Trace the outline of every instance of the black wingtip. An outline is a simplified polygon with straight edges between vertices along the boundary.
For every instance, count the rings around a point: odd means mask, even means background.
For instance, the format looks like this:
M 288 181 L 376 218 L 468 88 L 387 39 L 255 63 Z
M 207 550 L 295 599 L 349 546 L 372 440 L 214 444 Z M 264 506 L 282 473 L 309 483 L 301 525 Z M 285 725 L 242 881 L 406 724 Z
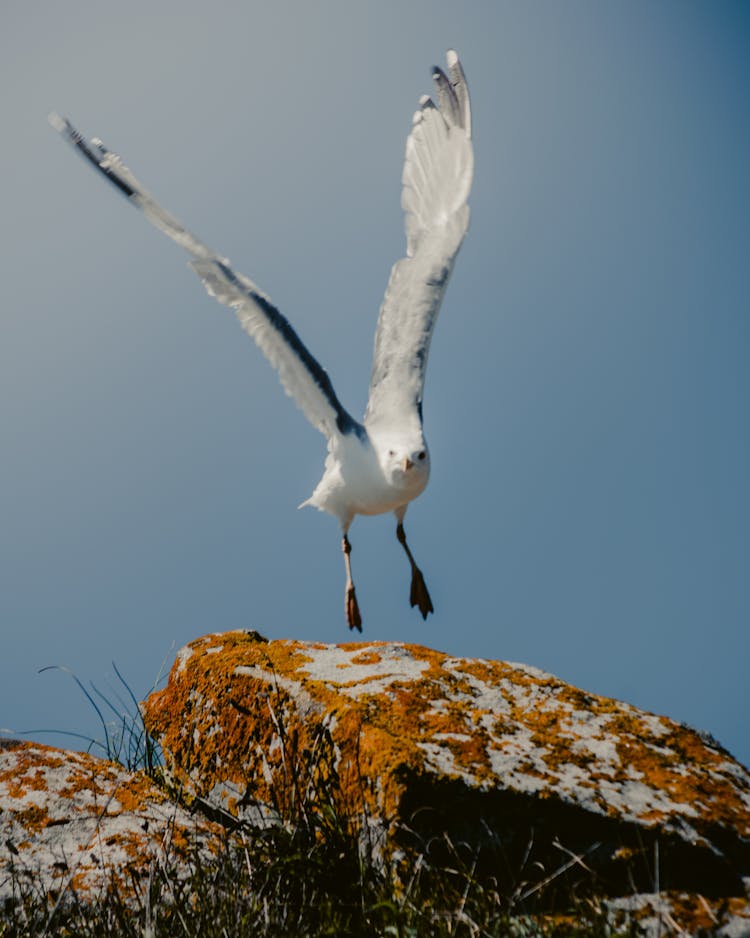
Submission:
M 102 165 L 102 160 L 106 156 L 106 152 L 99 141 L 88 141 L 72 124 L 67 118 L 63 118 L 55 112 L 51 112 L 48 116 L 48 120 L 52 127 L 64 136 L 80 153 L 86 159 L 116 187 L 126 198 L 130 198 L 137 193 L 127 182 L 112 169 Z

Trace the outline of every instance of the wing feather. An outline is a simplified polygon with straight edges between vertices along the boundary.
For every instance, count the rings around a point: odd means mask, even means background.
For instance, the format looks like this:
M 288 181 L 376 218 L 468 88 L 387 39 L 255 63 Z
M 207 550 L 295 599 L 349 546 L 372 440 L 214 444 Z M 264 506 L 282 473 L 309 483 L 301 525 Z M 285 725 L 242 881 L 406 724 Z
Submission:
M 156 202 L 115 154 L 107 150 L 98 139 L 86 140 L 68 121 L 53 113 L 49 121 L 78 151 L 161 231 L 183 248 L 192 258 L 190 265 L 202 280 L 208 292 L 221 303 L 234 309 L 243 328 L 254 340 L 268 360 L 277 370 L 285 390 L 295 401 L 312 425 L 330 439 L 334 434 L 363 433 L 361 425 L 351 417 L 339 402 L 327 373 L 310 353 L 289 322 L 251 280 L 233 270 L 228 260 L 220 257 L 182 225 L 177 219 Z
M 433 72 L 437 104 L 426 95 L 421 99 L 406 146 L 406 155 L 402 179 L 402 206 L 405 212 L 406 256 L 394 265 L 379 316 L 365 425 L 369 427 L 382 423 L 394 426 L 411 424 L 422 419 L 422 400 L 426 366 L 432 334 L 445 290 L 469 222 L 468 198 L 473 174 L 473 157 L 469 93 L 462 67 L 455 52 L 447 53 L 448 74 L 436 67 Z

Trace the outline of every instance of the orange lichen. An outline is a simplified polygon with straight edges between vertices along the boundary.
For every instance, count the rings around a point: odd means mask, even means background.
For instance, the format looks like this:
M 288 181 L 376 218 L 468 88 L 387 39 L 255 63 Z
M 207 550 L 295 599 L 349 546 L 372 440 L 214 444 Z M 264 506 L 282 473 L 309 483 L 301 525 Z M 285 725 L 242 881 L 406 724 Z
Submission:
M 382 659 L 381 655 L 376 651 L 372 649 L 368 649 L 354 656 L 351 660 L 351 664 L 363 665 L 379 663 Z
M 13 813 L 16 819 L 27 831 L 34 832 L 48 826 L 50 819 L 46 808 L 36 805 L 32 805 Z
M 122 810 L 129 812 L 136 812 L 141 811 L 148 805 L 164 803 L 167 799 L 166 794 L 155 787 L 152 781 L 143 773 L 136 773 L 128 778 L 116 788 L 114 794 L 117 802 Z

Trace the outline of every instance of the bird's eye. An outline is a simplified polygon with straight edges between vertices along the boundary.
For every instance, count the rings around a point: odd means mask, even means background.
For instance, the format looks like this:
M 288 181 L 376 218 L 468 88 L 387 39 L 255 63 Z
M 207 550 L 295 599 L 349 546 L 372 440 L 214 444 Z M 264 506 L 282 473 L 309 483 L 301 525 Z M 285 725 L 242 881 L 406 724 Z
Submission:
M 393 450 L 389 450 L 388 453 L 389 456 L 392 457 L 395 455 L 395 451 Z
M 419 460 L 424 460 L 426 457 L 426 453 L 423 449 L 418 455 Z

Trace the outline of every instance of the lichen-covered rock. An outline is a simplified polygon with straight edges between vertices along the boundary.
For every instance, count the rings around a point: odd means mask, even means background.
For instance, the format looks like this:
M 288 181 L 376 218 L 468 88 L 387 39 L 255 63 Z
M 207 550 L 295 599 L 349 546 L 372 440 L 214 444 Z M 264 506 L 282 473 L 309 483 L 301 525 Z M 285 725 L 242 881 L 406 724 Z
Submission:
M 703 936 L 714 935 L 718 938 L 750 938 L 750 896 L 726 897 L 710 900 L 701 895 L 671 892 L 662 893 L 638 894 L 608 900 L 603 904 L 607 920 L 617 933 L 638 934 L 640 938 L 663 938 L 668 935 L 691 936 Z
M 348 818 L 366 819 L 369 834 L 380 833 L 379 847 L 392 857 L 404 849 L 453 850 L 445 844 L 466 844 L 508 891 L 533 894 L 535 882 L 559 872 L 561 888 L 583 879 L 583 869 L 601 895 L 653 890 L 655 849 L 659 856 L 663 886 L 718 895 L 745 895 L 741 877 L 750 871 L 750 774 L 715 741 L 669 719 L 580 690 L 534 668 L 495 661 L 456 658 L 421 646 L 379 642 L 333 645 L 294 641 L 267 641 L 255 633 L 237 631 L 203 637 L 180 651 L 166 687 L 150 696 L 143 709 L 148 729 L 160 741 L 170 771 L 198 797 L 236 816 L 266 823 L 331 806 Z
M 114 883 L 125 897 L 154 864 L 168 863 L 173 873 L 197 850 L 205 856 L 215 854 L 221 843 L 221 829 L 215 824 L 193 815 L 175 804 L 142 772 L 129 773 L 114 763 L 85 754 L 52 748 L 35 743 L 0 740 L 0 901 L 17 899 L 30 891 L 39 897 L 64 898 L 66 894 L 91 902 Z

